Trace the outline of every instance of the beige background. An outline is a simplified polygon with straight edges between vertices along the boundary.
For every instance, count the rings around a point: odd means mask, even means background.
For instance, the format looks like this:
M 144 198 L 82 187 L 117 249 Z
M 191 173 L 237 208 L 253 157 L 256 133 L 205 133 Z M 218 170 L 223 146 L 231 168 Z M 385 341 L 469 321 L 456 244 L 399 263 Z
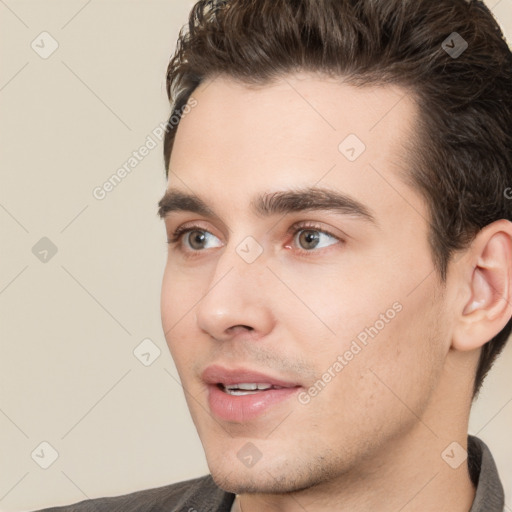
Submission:
M 142 145 L 169 113 L 164 82 L 166 65 L 193 1 L 179 0 L 60 0 L 0 0 L 0 170 L 0 233 L 2 240 L 0 275 L 0 511 L 19 511 L 159 486 L 207 473 L 207 467 L 200 443 L 190 418 L 160 326 L 159 292 L 166 251 L 164 229 L 156 215 L 156 204 L 165 188 L 161 142 L 101 201 L 92 196 L 94 188 L 103 184 Z M 508 512 L 512 510 L 512 429 L 511 344 L 491 375 L 472 416 L 471 429 L 489 444 L 496 458 L 507 493 Z M 512 0 L 490 0 L 489 5 L 512 40 Z M 148 367 L 134 356 L 133 350 L 148 337 L 152 362 Z M 37 257 L 31 250 L 42 237 L 49 238 L 58 251 L 44 262 L 44 241 Z M 30 47 L 33 40 L 39 54 L 51 50 L 50 36 L 38 36 L 46 30 L 60 47 L 45 60 Z M 51 449 L 40 444 L 47 441 L 59 456 L 46 470 L 39 465 L 51 462 Z

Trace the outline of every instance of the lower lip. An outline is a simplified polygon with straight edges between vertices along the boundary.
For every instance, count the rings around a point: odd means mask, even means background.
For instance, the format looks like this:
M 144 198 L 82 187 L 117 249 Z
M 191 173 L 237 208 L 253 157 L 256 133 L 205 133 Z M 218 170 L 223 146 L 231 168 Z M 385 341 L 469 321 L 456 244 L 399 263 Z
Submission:
M 228 394 L 223 391 L 216 385 L 208 385 L 209 390 L 208 399 L 210 409 L 214 415 L 224 420 L 242 423 L 256 418 L 268 409 L 298 393 L 300 386 L 289 388 L 271 389 L 252 394 L 242 395 L 236 396 Z

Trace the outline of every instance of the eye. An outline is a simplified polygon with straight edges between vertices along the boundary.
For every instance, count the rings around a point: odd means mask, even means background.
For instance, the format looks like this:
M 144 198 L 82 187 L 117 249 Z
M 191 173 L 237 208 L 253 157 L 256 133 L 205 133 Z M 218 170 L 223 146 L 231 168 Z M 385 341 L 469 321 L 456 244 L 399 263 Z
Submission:
M 173 234 L 172 238 L 167 242 L 170 244 L 178 244 L 183 238 L 187 249 L 195 252 L 207 249 L 222 246 L 222 242 L 210 232 L 195 226 L 191 227 L 186 227 L 178 228 Z
M 309 252 L 315 249 L 321 249 L 335 244 L 341 241 L 339 238 L 315 226 L 303 226 L 298 228 L 294 227 L 295 232 L 294 239 L 294 243 L 302 250 Z

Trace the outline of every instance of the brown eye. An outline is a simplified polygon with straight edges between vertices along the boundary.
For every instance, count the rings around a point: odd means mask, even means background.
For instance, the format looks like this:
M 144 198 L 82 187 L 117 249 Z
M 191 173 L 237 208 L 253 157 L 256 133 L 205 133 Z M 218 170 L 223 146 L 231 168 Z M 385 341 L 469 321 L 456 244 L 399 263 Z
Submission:
M 315 248 L 318 244 L 320 237 L 317 231 L 309 230 L 303 230 L 298 236 L 300 246 L 305 249 L 311 249 Z
M 184 252 L 199 252 L 206 249 L 220 247 L 224 244 L 214 235 L 212 233 L 197 226 L 193 226 L 191 227 L 184 227 L 178 228 L 168 242 L 170 244 L 177 247 Z
M 308 251 L 318 248 L 323 248 L 339 242 L 339 239 L 333 235 L 318 229 L 306 229 L 302 228 L 302 229 L 297 230 L 295 238 L 296 242 L 300 249 Z
M 204 245 L 206 238 L 205 232 L 196 230 L 190 231 L 186 234 L 186 239 L 188 244 L 192 249 L 196 250 L 200 250 L 204 249 Z

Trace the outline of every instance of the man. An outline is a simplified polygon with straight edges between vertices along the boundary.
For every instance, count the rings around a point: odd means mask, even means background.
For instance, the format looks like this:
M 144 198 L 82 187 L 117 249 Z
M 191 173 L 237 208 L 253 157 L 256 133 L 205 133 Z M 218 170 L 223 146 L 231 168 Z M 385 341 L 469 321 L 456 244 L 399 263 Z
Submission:
M 212 474 L 202 478 L 119 497 L 94 500 L 56 510 L 295 512 L 352 511 L 503 511 L 503 490 L 492 456 L 483 442 L 467 434 L 471 403 L 510 332 L 512 309 L 512 206 L 507 189 L 512 179 L 512 56 L 493 17 L 481 1 L 456 0 L 262 0 L 202 1 L 196 4 L 168 69 L 167 82 L 173 109 L 164 149 L 169 186 L 159 205 L 170 245 L 162 289 L 162 324 Z

